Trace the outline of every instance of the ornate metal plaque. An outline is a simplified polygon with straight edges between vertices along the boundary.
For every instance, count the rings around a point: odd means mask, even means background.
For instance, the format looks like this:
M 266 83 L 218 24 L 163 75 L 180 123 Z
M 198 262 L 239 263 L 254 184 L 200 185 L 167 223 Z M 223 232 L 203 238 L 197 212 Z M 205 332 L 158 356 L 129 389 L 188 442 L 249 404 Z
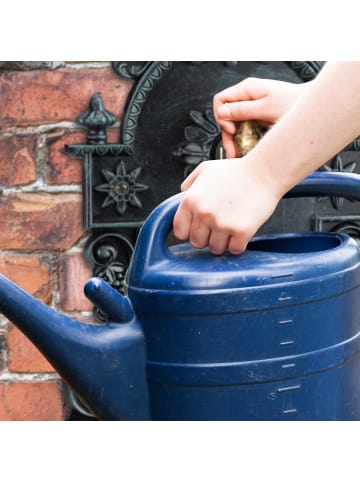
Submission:
M 67 151 L 72 157 L 83 158 L 84 228 L 92 231 L 86 255 L 94 267 L 94 273 L 101 276 L 118 289 L 123 291 L 123 281 L 139 228 L 152 209 L 166 198 L 178 192 L 182 181 L 194 167 L 205 160 L 219 158 L 221 143 L 220 130 L 215 121 L 212 110 L 212 101 L 214 94 L 250 76 L 275 79 L 298 83 L 309 81 L 315 77 L 321 68 L 322 62 L 252 62 L 248 61 L 184 62 L 112 62 L 113 70 L 124 78 L 134 81 L 122 118 L 117 120 L 111 112 L 111 106 L 104 106 L 100 94 L 95 93 L 89 101 L 89 109 L 78 117 L 78 121 L 88 132 L 87 144 L 66 146 Z M 262 229 L 261 233 L 318 229 L 344 229 L 358 236 L 360 210 L 358 204 L 342 199 L 307 199 L 283 199 L 275 214 Z M 356 140 L 334 159 L 330 159 L 324 169 L 358 172 L 360 142 Z M 106 129 L 116 121 L 121 120 L 120 144 L 107 144 Z

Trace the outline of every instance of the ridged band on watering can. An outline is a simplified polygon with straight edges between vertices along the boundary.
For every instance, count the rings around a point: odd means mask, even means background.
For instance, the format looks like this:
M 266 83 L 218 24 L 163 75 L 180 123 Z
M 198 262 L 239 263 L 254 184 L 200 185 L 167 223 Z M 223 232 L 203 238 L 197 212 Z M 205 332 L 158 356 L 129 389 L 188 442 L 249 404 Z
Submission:
M 166 242 L 181 195 L 177 195 L 155 209 L 140 232 L 128 276 L 128 294 L 145 333 L 147 349 L 147 369 L 153 418 L 164 419 L 337 419 L 360 418 L 359 383 L 355 374 L 359 368 L 360 258 L 357 243 L 346 234 L 326 233 L 299 233 L 257 237 L 250 243 L 246 252 L 239 256 L 226 255 L 215 257 L 207 250 L 195 250 L 188 244 L 168 247 Z M 349 176 L 315 173 L 290 192 L 288 196 L 340 195 L 360 200 L 359 176 Z

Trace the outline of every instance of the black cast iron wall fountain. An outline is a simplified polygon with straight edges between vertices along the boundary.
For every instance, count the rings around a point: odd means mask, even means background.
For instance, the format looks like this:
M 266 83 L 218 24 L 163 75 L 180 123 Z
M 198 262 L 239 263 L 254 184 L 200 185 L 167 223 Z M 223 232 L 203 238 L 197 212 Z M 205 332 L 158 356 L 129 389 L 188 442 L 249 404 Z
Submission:
M 65 146 L 71 157 L 83 159 L 83 170 L 84 228 L 91 232 L 85 255 L 93 267 L 94 275 L 102 277 L 121 292 L 124 288 L 124 276 L 130 261 L 139 228 L 151 210 L 164 199 L 178 192 L 182 181 L 196 165 L 205 160 L 219 158 L 221 151 L 220 131 L 214 119 L 212 108 L 212 99 L 215 93 L 250 76 L 269 78 L 299 83 L 313 79 L 321 68 L 322 62 L 125 62 L 118 61 L 112 63 L 114 71 L 123 78 L 135 80 L 121 120 L 120 144 L 107 143 L 106 129 L 116 121 L 115 116 L 104 107 L 100 93 L 94 93 L 87 111 L 79 116 L 78 121 L 88 132 L 86 144 Z M 360 237 L 360 208 L 358 204 L 339 198 L 320 201 L 312 198 L 283 200 L 277 212 L 262 229 L 262 233 L 298 230 L 345 231 L 356 237 Z M 339 171 L 359 172 L 359 157 L 360 141 L 356 140 L 334 159 L 330 159 L 324 169 Z

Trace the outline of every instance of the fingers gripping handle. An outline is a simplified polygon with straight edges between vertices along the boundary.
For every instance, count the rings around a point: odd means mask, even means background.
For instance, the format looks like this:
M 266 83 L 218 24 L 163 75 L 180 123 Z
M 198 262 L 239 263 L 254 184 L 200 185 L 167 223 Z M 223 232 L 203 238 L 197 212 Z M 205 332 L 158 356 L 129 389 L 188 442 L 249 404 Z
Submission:
M 184 194 L 180 193 L 168 199 L 158 206 L 150 215 L 145 222 L 142 228 L 137 241 L 137 248 L 134 253 L 133 266 L 142 266 L 145 270 L 147 265 L 148 266 L 171 256 L 166 244 L 168 235 L 172 227 L 172 222 L 177 209 Z M 313 173 L 289 191 L 284 197 L 290 198 L 301 197 L 308 197 L 337 196 L 355 200 L 360 200 L 360 175 L 347 173 L 327 172 L 320 172 L 318 171 Z

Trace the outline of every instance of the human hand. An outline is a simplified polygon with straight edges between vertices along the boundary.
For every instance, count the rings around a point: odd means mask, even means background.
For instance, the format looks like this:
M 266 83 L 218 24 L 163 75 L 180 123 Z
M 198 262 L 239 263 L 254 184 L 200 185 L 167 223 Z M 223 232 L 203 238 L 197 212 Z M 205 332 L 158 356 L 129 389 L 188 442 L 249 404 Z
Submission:
M 231 159 L 208 161 L 201 163 L 188 177 L 181 186 L 182 191 L 187 191 L 179 207 L 173 221 L 173 230 L 176 237 L 181 240 L 189 239 L 190 244 L 196 248 L 203 248 L 207 246 L 213 254 L 220 255 L 227 250 L 233 254 L 239 254 L 246 249 L 247 244 L 259 228 L 270 216 L 282 195 L 277 192 L 276 185 L 263 169 L 260 173 L 256 165 L 251 162 L 251 153 L 240 159 Z
M 236 132 L 236 122 L 247 120 L 254 120 L 260 125 L 267 126 L 276 122 L 290 107 L 298 98 L 311 82 L 298 84 L 268 79 L 253 78 L 249 77 L 241 82 L 222 91 L 215 95 L 213 101 L 213 109 L 215 118 L 222 131 L 222 142 L 228 158 L 232 158 L 236 156 L 236 148 L 234 140 L 234 136 Z

